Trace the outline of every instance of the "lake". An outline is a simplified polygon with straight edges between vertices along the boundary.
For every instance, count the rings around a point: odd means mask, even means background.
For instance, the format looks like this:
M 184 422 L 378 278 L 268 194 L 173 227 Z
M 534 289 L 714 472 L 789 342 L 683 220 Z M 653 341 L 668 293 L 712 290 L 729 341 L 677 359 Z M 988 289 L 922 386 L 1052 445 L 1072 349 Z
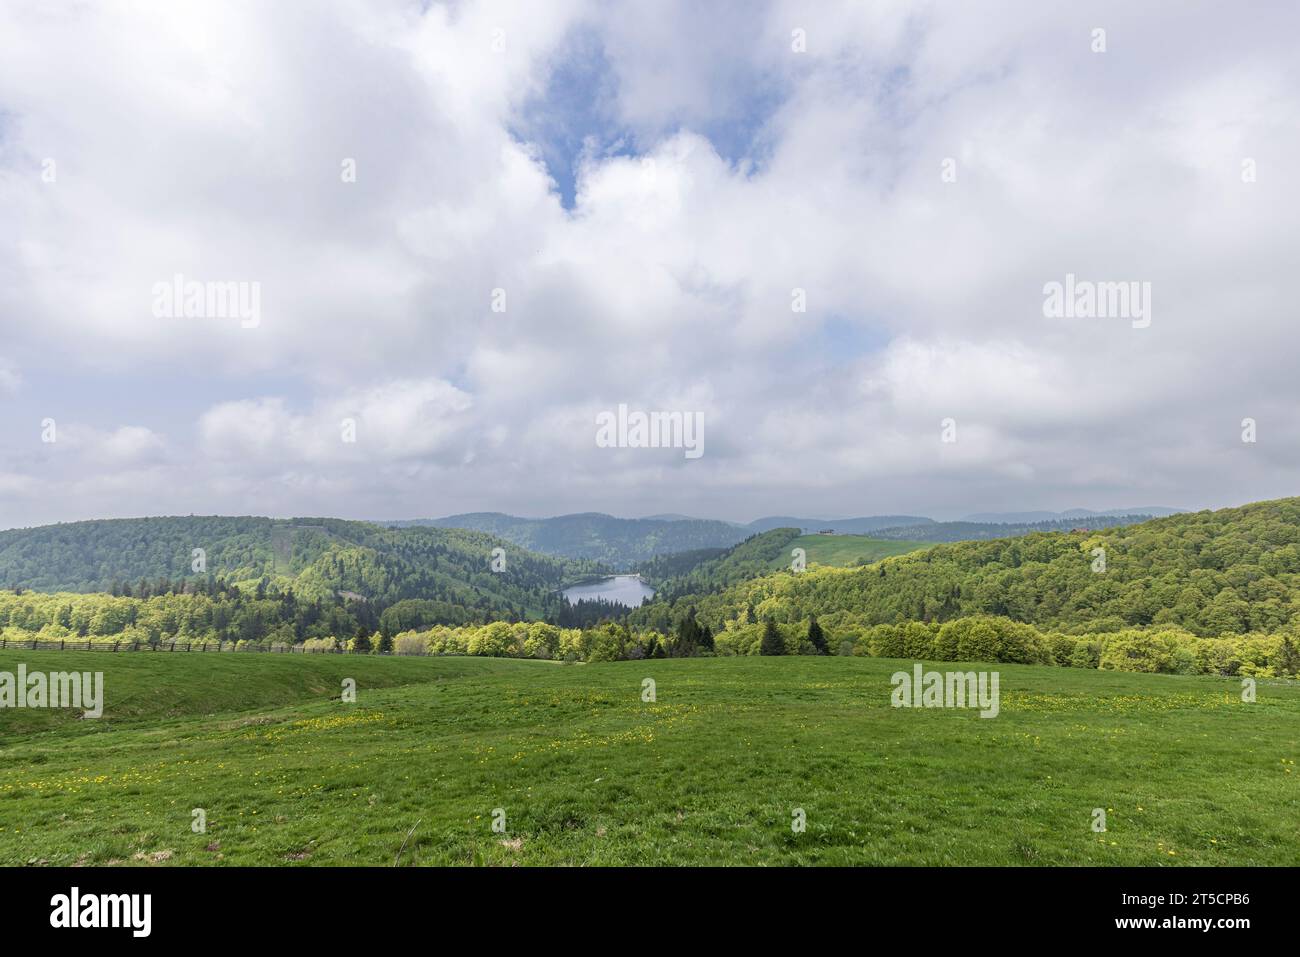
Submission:
M 601 599 L 620 603 L 635 608 L 654 595 L 654 589 L 647 585 L 637 575 L 618 575 L 591 582 L 585 583 L 565 589 L 563 593 L 571 605 L 582 599 L 588 600 Z

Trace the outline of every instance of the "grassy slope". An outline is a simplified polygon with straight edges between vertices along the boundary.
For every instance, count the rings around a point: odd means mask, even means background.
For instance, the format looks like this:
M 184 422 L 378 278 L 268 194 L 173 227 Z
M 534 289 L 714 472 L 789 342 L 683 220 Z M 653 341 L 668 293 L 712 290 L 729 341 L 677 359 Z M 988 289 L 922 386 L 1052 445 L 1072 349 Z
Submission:
M 856 565 L 859 561 L 872 562 L 885 558 L 933 547 L 933 543 L 916 541 L 901 541 L 885 540 L 863 535 L 824 535 L 811 534 L 798 537 L 790 543 L 790 548 L 805 548 L 808 563 L 844 567 Z M 790 564 L 788 553 L 777 560 L 770 566 L 774 571 L 787 569 Z
M 1294 864 L 1300 859 L 1296 760 L 1300 745 L 1300 688 L 1261 683 L 1258 703 L 1243 705 L 1235 681 L 1002 665 L 1002 715 L 985 721 L 972 712 L 891 709 L 889 675 L 911 663 L 869 659 L 695 659 L 566 667 L 542 662 L 478 659 L 391 659 L 0 652 L 0 670 L 98 668 L 106 672 L 107 715 L 98 723 L 42 715 L 46 731 L 15 735 L 22 712 L 0 712 L 0 864 L 132 861 L 138 853 L 185 864 L 390 863 L 414 823 L 404 863 L 747 864 Z M 344 674 L 358 679 L 358 704 L 331 701 Z M 1091 810 L 1109 807 L 1109 833 L 1090 832 Z M 193 807 L 207 808 L 208 834 L 189 831 Z M 640 702 L 641 679 L 657 679 L 658 703 Z M 492 808 L 507 811 L 507 835 L 490 832 Z M 791 833 L 791 809 L 807 812 L 807 832 Z M 210 715 L 223 699 L 241 711 Z
M 31 671 L 103 671 L 105 676 L 104 713 L 99 720 L 84 720 L 66 709 L 0 709 L 0 749 L 10 747 L 34 732 L 53 732 L 58 736 L 102 733 L 120 728 L 156 727 L 171 722 L 181 726 L 199 719 L 266 708 L 292 707 L 339 697 L 344 676 L 374 688 L 450 679 L 484 672 L 486 667 L 480 659 L 384 659 L 336 655 L 309 655 L 176 652 L 43 652 L 0 650 L 0 670 L 15 673 L 20 661 Z

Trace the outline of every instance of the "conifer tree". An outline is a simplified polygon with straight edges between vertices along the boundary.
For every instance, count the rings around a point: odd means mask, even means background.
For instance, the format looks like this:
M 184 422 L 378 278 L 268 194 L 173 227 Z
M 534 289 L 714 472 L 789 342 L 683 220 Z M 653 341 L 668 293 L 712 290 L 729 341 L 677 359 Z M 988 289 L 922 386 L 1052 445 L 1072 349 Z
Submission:
M 715 651 L 715 644 L 713 634 L 711 630 L 708 626 L 702 626 L 700 630 L 700 644 L 701 648 L 711 653 Z
M 807 634 L 808 641 L 813 645 L 818 655 L 829 655 L 830 651 L 824 633 L 814 615 L 810 617 L 810 621 Z
M 702 641 L 701 629 L 696 619 L 696 609 L 692 606 L 684 617 L 679 621 L 677 629 L 677 639 L 675 643 L 673 653 L 674 657 L 690 657 L 696 654 Z
M 760 654 L 766 656 L 774 656 L 787 654 L 783 638 L 780 634 L 774 621 L 769 617 L 765 623 L 765 628 L 760 647 Z
M 369 654 L 371 650 L 371 642 L 369 637 L 364 628 L 360 627 L 357 631 L 353 641 L 352 651 L 356 654 Z

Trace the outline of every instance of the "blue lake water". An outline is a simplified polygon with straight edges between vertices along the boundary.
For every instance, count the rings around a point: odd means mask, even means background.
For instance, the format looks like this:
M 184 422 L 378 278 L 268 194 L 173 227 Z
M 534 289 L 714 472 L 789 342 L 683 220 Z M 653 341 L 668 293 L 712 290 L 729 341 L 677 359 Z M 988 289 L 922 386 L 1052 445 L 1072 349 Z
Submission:
M 620 603 L 635 608 L 654 595 L 654 589 L 644 583 L 637 575 L 619 575 L 606 578 L 599 581 L 578 585 L 565 589 L 563 593 L 571 605 L 582 599 L 588 600 L 603 599 Z

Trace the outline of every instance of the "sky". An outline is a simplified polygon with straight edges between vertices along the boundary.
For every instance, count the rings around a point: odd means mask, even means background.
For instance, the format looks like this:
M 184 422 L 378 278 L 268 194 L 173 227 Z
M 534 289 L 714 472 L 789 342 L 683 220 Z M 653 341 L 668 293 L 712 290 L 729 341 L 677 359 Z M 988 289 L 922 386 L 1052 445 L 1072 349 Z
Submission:
M 1300 274 L 1300 8 L 1290 2 L 1142 4 L 669 0 L 421 3 L 386 0 L 131 3 L 0 0 L 0 527 L 156 514 L 239 514 L 393 519 L 491 510 L 538 516 L 591 510 L 633 516 L 670 512 L 745 521 L 764 514 L 957 516 L 980 511 L 1134 506 L 1217 507 L 1300 493 L 1300 330 L 1294 285 Z M 619 409 L 699 417 L 702 454 L 598 441 L 598 417 Z M 1047 307 L 1048 288 L 1070 276 L 1084 283 L 1137 283 L 1128 311 L 1060 316 Z M 232 282 L 248 307 L 166 302 L 177 275 L 201 290 Z

